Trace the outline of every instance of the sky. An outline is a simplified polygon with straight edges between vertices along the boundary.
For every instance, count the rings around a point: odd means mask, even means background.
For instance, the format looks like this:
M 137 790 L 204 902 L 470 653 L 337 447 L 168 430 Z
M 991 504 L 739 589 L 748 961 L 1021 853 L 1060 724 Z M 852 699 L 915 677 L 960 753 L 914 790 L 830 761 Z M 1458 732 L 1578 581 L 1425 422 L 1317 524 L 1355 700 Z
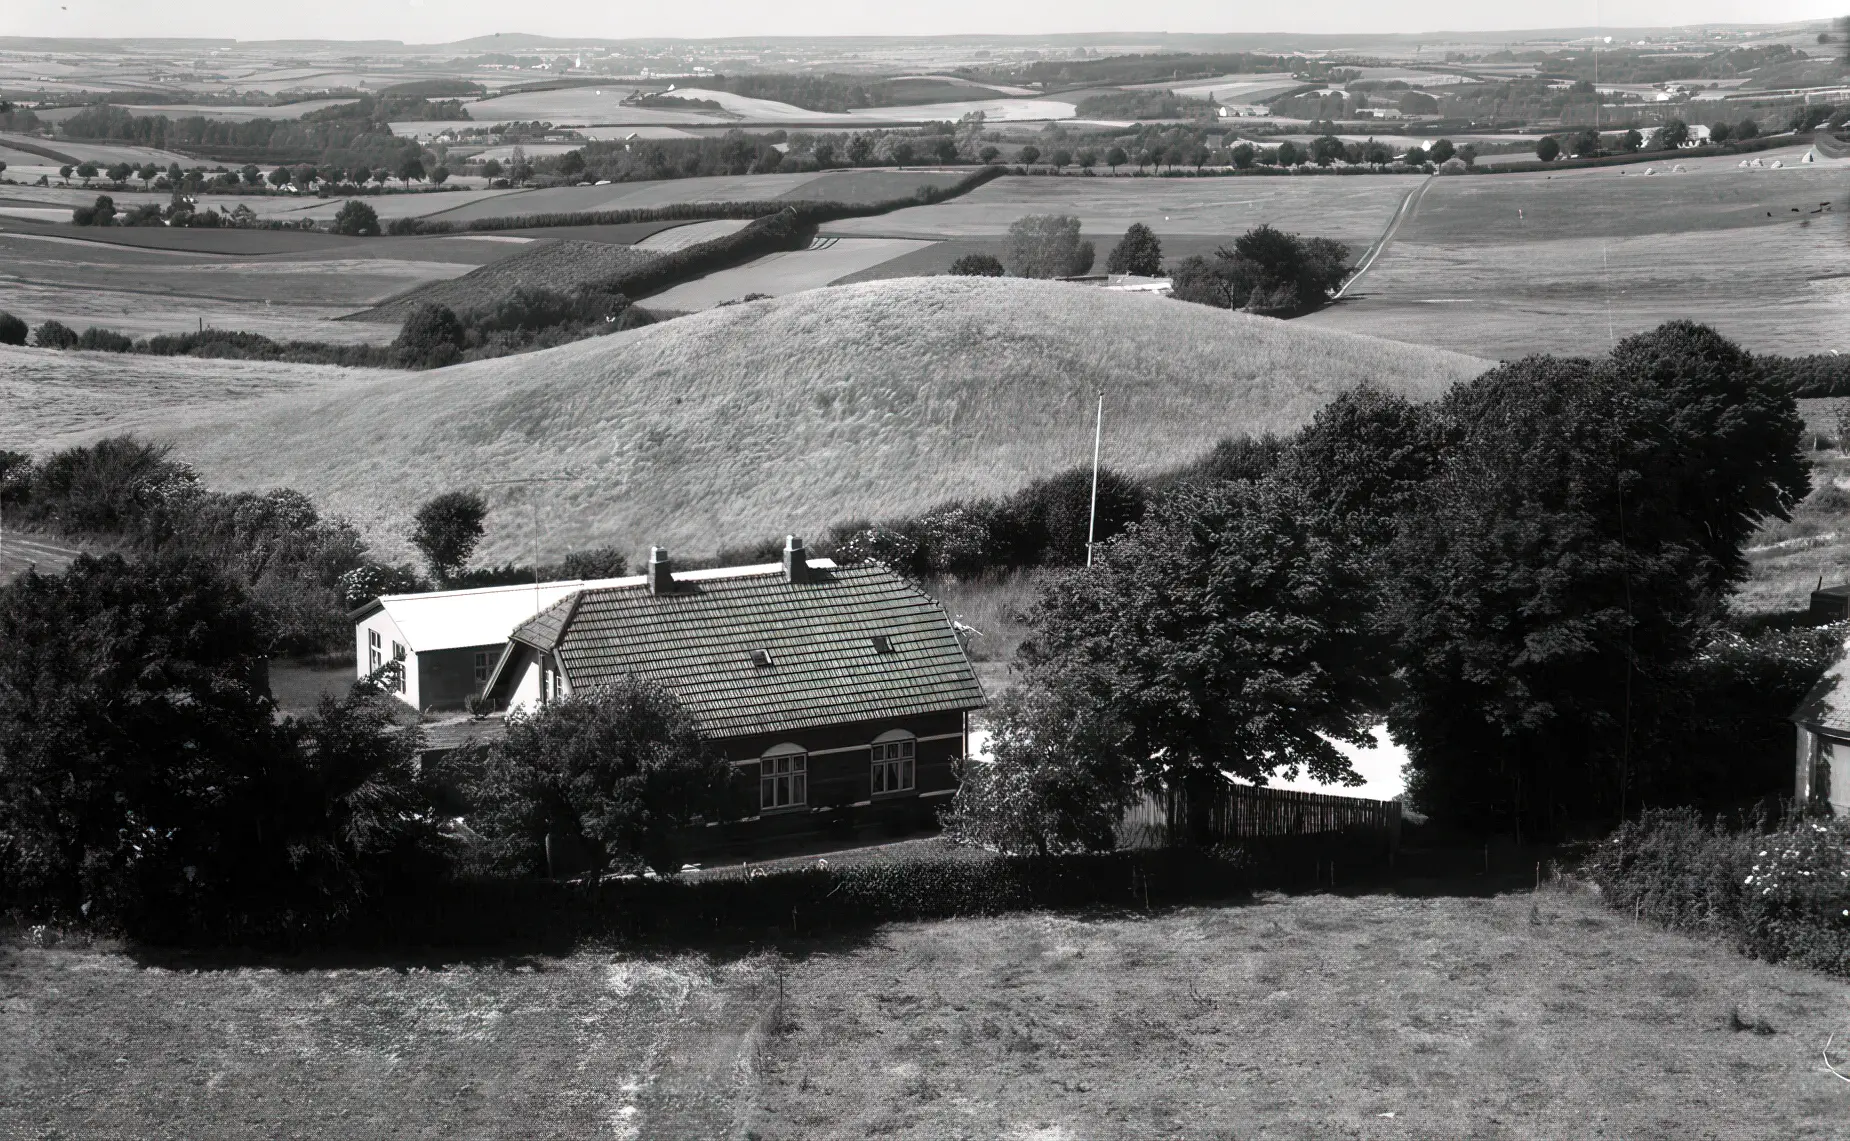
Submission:
M 387 39 L 436 44 L 499 31 L 600 38 L 864 35 L 1022 34 L 1138 30 L 1181 32 L 1291 32 L 1316 33 L 1469 31 L 1601 26 L 1640 28 L 1703 23 L 1765 23 L 1840 16 L 1850 0 L 1505 0 L 1319 0 L 1306 5 L 1254 0 L 1168 0 L 1153 8 L 1117 0 L 933 0 L 929 3 L 873 3 L 864 0 L 568 0 L 535 0 L 519 5 L 500 0 L 318 0 L 314 3 L 254 3 L 249 0 L 191 0 L 178 4 L 151 4 L 143 0 L 0 0 L 0 35 L 65 36 L 206 36 L 228 38 Z

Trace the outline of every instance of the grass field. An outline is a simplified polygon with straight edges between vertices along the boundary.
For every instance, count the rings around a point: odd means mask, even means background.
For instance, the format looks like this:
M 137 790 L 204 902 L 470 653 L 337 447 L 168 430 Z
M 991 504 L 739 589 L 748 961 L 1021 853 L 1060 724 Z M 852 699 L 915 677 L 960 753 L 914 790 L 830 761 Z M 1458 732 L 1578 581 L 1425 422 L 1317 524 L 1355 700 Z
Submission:
M 112 434 L 153 416 L 233 415 L 257 398 L 311 389 L 334 393 L 385 380 L 394 373 L 328 366 L 61 351 L 0 346 L 0 448 L 43 451 L 73 433 Z
M 1060 213 L 1078 215 L 1087 234 L 1121 234 L 1133 222 L 1144 222 L 1167 241 L 1182 234 L 1204 236 L 1226 241 L 1263 222 L 1310 236 L 1332 237 L 1350 243 L 1357 255 L 1380 235 L 1404 197 L 1422 181 L 1422 176 L 1381 176 L 1359 177 L 1261 177 L 1184 179 L 1085 177 L 1001 177 L 949 202 L 904 209 L 880 216 L 837 221 L 822 227 L 823 234 L 949 239 L 1002 237 L 1015 220 L 1027 214 Z
M 656 252 L 669 252 L 716 239 L 736 232 L 751 224 L 751 219 L 716 219 L 670 226 L 649 235 L 634 244 L 635 249 Z
M 819 243 L 820 248 L 773 253 L 743 265 L 685 282 L 646 299 L 649 305 L 669 311 L 698 311 L 756 293 L 779 296 L 820 287 L 922 249 L 935 243 L 889 238 L 827 238 Z
M 1583 353 L 1603 351 L 1609 341 L 1677 317 L 1707 322 L 1756 352 L 1809 353 L 1850 346 L 1843 315 L 1850 302 L 1850 278 L 1844 268 L 1850 198 L 1843 191 L 1850 169 L 1808 168 L 1740 170 L 1733 159 L 1702 159 L 1685 162 L 1686 172 L 1643 176 L 1640 167 L 1435 179 L 1368 273 L 1351 287 L 1343 303 L 1303 319 L 1314 325 L 1373 334 L 1495 358 L 1511 358 L 1534 352 Z M 1823 201 L 1833 201 L 1832 212 L 1811 214 Z
M 174 442 L 214 487 L 298 486 L 330 511 L 348 514 L 387 552 L 401 550 L 409 513 L 427 495 L 496 478 L 569 473 L 541 502 L 542 557 L 609 541 L 635 551 L 650 542 L 697 553 L 790 531 L 814 533 L 844 519 L 915 509 L 952 496 L 999 493 L 1089 459 L 1094 394 L 1107 388 L 1106 463 L 1144 473 L 1192 459 L 1224 434 L 1293 428 L 1336 393 L 1365 381 L 1426 398 L 1484 367 L 1476 359 L 1164 300 L 1045 282 L 940 277 L 839 287 L 721 309 L 548 351 L 315 391 L 302 388 L 264 403 L 146 418 L 144 429 Z M 525 494 L 494 488 L 484 560 L 531 557 Z
M 490 306 L 519 288 L 545 288 L 568 293 L 580 284 L 609 278 L 638 267 L 659 255 L 628 246 L 584 241 L 534 241 L 515 256 L 504 258 L 452 279 L 432 282 L 355 316 L 362 321 L 398 324 L 424 304 L 442 304 L 458 310 Z
M 226 1136 L 689 1138 L 1112 1141 L 1149 1138 L 1458 1139 L 1708 1138 L 1731 1141 L 1841 1137 L 1847 1092 L 1820 1062 L 1827 1036 L 1850 1031 L 1850 983 L 1742 959 L 1721 948 L 1618 918 L 1583 895 L 1547 890 L 1486 898 L 1316 894 L 1142 913 L 1087 911 L 893 925 L 827 941 L 783 939 L 760 951 L 571 952 L 468 959 L 233 964 L 130 956 L 108 948 L 0 947 L 0 1136 L 184 1138 Z M 1732 1031 L 1730 1012 L 1773 1033 Z
M 1750 542 L 1751 578 L 1736 598 L 1736 608 L 1749 614 L 1807 609 L 1810 592 L 1820 584 L 1835 585 L 1850 582 L 1850 459 L 1838 446 L 1837 409 L 1850 401 L 1842 399 L 1817 399 L 1800 401 L 1814 443 L 1822 437 L 1826 447 L 1811 451 L 1813 491 L 1786 522 L 1773 522 L 1761 528 Z

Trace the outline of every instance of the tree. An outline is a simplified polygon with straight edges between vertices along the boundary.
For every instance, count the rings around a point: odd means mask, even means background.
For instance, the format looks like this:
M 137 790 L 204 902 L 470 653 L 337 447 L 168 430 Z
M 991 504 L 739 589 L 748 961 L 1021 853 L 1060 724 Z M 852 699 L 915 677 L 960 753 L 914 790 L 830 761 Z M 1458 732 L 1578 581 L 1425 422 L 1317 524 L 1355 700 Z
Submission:
M 442 186 L 450 177 L 451 173 L 447 166 L 438 165 L 429 172 L 429 181 L 434 185 Z
M 113 224 L 117 211 L 112 198 L 106 195 L 99 195 L 92 206 L 74 208 L 73 213 L 73 224 L 80 225 L 107 226 Z
M 1000 156 L 1001 152 L 998 148 L 992 145 L 986 145 L 979 150 L 978 157 L 981 162 L 986 165 L 994 163 Z
M 1409 165 L 1418 166 L 1428 161 L 1427 151 L 1416 145 L 1409 148 L 1403 157 L 1403 161 Z
M 1330 135 L 1323 135 L 1313 140 L 1310 146 L 1310 157 L 1318 166 L 1328 166 L 1333 162 L 1342 159 L 1344 149 L 1342 141 Z
M 584 173 L 586 166 L 582 151 L 574 150 L 563 154 L 559 161 L 558 170 L 561 175 L 568 177 L 574 177 Z
M 1746 118 L 1736 125 L 1733 131 L 1734 138 L 1741 140 L 1751 140 L 1760 134 L 1757 122 L 1750 118 Z
M 958 154 L 958 147 L 954 138 L 946 136 L 941 138 L 934 144 L 933 152 L 939 163 L 947 165 L 956 161 Z M 829 149 L 825 143 L 817 148 L 819 166 L 823 161 L 822 156 L 823 151 Z
M 96 177 L 98 173 L 98 168 L 96 163 L 89 161 L 84 161 L 77 166 L 76 171 L 79 177 L 87 181 Z
M 1121 146 L 1113 145 L 1105 152 L 1104 161 L 1114 175 L 1117 167 L 1129 161 L 1129 157 Z
M 446 492 L 432 498 L 419 507 L 414 515 L 415 528 L 409 540 L 423 555 L 433 577 L 440 583 L 448 581 L 467 564 L 484 533 L 484 521 L 489 507 L 478 492 Z
M 486 840 L 486 863 L 504 873 L 538 874 L 652 868 L 667 875 L 680 871 L 680 832 L 699 817 L 713 814 L 731 766 L 703 742 L 690 715 L 665 688 L 633 677 L 596 692 L 551 702 L 536 714 L 510 716 L 506 738 L 488 750 L 466 782 L 469 822 Z
M 1084 274 L 1093 262 L 1093 247 L 1080 239 L 1080 219 L 1065 215 L 1028 215 L 1016 220 L 1009 229 L 1004 260 L 1013 274 L 1023 277 L 1054 278 Z
M 1057 172 L 1063 170 L 1065 166 L 1073 164 L 1074 159 L 1071 151 L 1061 148 L 1056 148 L 1049 157 L 1049 162 Z
M 1077 152 L 1075 160 L 1082 170 L 1089 173 L 1098 161 L 1097 153 L 1087 147 Z
M 1690 140 L 1691 132 L 1687 123 L 1678 118 L 1669 118 L 1660 128 L 1656 140 L 1662 149 L 1673 150 L 1682 147 Z
M 952 264 L 949 271 L 952 275 L 965 276 L 980 276 L 999 277 L 1005 275 L 1005 269 L 1001 261 L 992 255 L 985 253 L 971 253 L 960 256 Z
M 1280 143 L 1277 149 L 1277 164 L 1282 167 L 1293 167 L 1304 161 L 1304 154 L 1297 144 L 1289 140 Z
M 1039 161 L 1041 156 L 1039 148 L 1030 144 L 1022 147 L 1018 153 L 1018 161 L 1025 165 L 1034 165 Z
M 26 322 L 9 312 L 0 309 L 0 344 L 16 346 L 22 346 L 26 344 L 29 330 Z
M 1553 136 L 1546 136 L 1538 141 L 1536 148 L 1537 159 L 1544 163 L 1552 162 L 1559 156 L 1561 149 L 1559 142 Z
M 503 172 L 502 164 L 497 160 L 491 158 L 484 162 L 482 167 L 483 175 L 490 179 L 499 178 Z
M 1453 144 L 1447 139 L 1438 139 L 1428 150 L 1428 159 L 1436 164 L 1442 164 L 1454 156 L 1457 152 Z
M 1721 143 L 1729 141 L 1733 135 L 1733 129 L 1731 125 L 1725 122 L 1717 122 L 1710 125 L 1710 140 L 1715 143 Z
M 68 182 L 75 168 L 69 164 L 64 164 L 59 167 L 59 175 L 61 180 Z
M 134 174 L 134 168 L 126 162 L 119 162 L 110 166 L 106 173 L 111 182 L 118 185 L 125 184 L 128 178 Z
M 377 236 L 382 232 L 376 211 L 368 204 L 358 199 L 348 199 L 337 213 L 332 224 L 333 233 L 350 236 Z
M 467 331 L 452 309 L 433 303 L 424 305 L 407 318 L 392 346 L 409 367 L 439 368 L 454 362 L 466 342 Z
M 1233 147 L 1230 154 L 1233 165 L 1238 169 L 1244 170 L 1249 169 L 1254 165 L 1255 157 L 1255 149 L 1250 143 L 1242 142 Z
M 1577 157 L 1585 158 L 1598 156 L 1601 152 L 1601 138 L 1598 131 L 1587 127 L 1575 135 L 1573 141 L 1573 154 Z
M 400 165 L 397 172 L 397 177 L 408 187 L 410 180 L 424 180 L 425 172 L 421 159 L 412 156 L 406 158 Z
M 1095 567 L 1055 579 L 1032 610 L 1029 655 L 1034 671 L 1051 671 L 1080 695 L 1075 703 L 1124 728 L 1116 764 L 1145 782 L 1159 780 L 1205 794 L 1220 786 L 1222 771 L 1260 784 L 1276 773 L 1345 781 L 1353 774 L 1334 742 L 1365 743 L 1382 702 L 1385 661 L 1368 625 L 1373 590 L 1360 543 L 1315 530 L 1316 510 L 1288 485 L 1275 481 L 1182 484 L 1153 505 L 1151 516 L 1102 549 Z
M 1108 272 L 1146 276 L 1158 276 L 1161 272 L 1161 245 L 1156 235 L 1144 223 L 1133 223 L 1109 255 L 1106 268 Z
M 271 171 L 267 179 L 270 185 L 279 189 L 291 182 L 291 173 L 286 167 L 278 166 Z
M 80 335 L 61 322 L 54 320 L 47 320 L 33 330 L 33 343 L 38 347 L 64 350 L 76 347 Z

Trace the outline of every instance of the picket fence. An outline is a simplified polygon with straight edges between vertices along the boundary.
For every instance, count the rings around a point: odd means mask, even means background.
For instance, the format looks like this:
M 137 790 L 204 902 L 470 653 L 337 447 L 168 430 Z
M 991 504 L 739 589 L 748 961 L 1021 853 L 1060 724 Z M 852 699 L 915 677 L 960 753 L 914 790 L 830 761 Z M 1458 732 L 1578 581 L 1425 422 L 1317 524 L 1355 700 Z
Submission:
M 1398 847 L 1402 809 L 1398 802 L 1254 786 L 1227 782 L 1217 789 L 1208 811 L 1211 842 L 1228 843 L 1261 838 L 1336 834 L 1379 837 L 1391 852 Z M 1121 818 L 1117 832 L 1120 848 L 1156 848 L 1174 846 L 1184 841 L 1189 817 L 1186 792 L 1179 787 L 1168 787 L 1159 792 L 1146 792 Z

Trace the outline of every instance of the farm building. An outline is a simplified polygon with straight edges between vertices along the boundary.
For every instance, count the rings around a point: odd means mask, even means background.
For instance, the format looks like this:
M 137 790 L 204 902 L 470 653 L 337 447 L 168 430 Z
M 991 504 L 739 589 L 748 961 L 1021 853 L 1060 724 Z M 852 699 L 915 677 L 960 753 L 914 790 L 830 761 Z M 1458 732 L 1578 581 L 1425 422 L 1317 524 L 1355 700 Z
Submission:
M 555 581 L 536 584 L 379 596 L 349 614 L 355 625 L 357 675 L 364 679 L 394 660 L 403 664 L 388 681 L 399 698 L 419 710 L 460 710 L 469 696 L 480 693 L 515 626 L 569 595 L 586 587 L 641 579 Z
M 1850 816 L 1850 660 L 1836 662 L 1792 715 L 1798 730 L 1794 798 L 1800 803 L 1828 803 L 1835 815 Z
M 575 590 L 517 628 L 488 679 L 486 694 L 502 710 L 524 710 L 628 676 L 657 681 L 678 696 L 706 738 L 733 764 L 732 803 L 709 839 L 716 848 L 848 833 L 872 821 L 905 828 L 928 824 L 955 786 L 954 762 L 966 753 L 967 715 L 986 703 L 962 644 L 939 603 L 882 565 L 809 561 L 799 540 L 790 539 L 780 563 L 675 573 L 661 549 L 653 550 L 648 575 Z

